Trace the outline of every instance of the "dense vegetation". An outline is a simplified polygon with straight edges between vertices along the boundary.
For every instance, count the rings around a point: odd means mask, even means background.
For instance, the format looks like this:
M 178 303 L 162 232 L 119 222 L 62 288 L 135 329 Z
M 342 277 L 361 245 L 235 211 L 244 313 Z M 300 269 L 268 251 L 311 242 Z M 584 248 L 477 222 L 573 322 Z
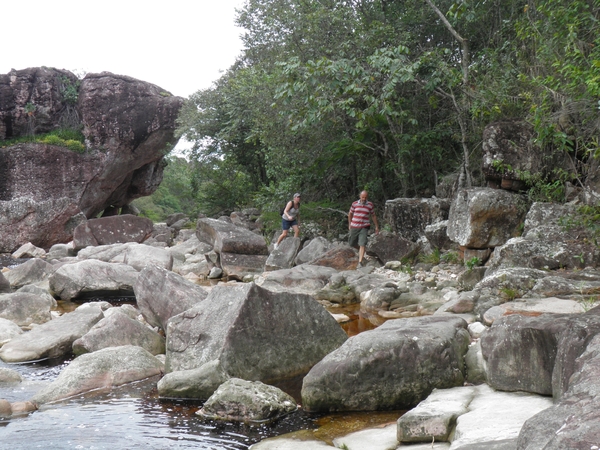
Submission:
M 452 174 L 465 186 L 481 184 L 481 139 L 483 127 L 494 120 L 525 119 L 535 127 L 537 145 L 569 153 L 578 164 L 578 172 L 568 176 L 584 182 L 600 153 L 598 143 L 600 96 L 600 0 L 406 0 L 247 0 L 236 21 L 244 30 L 244 50 L 234 65 L 209 89 L 199 91 L 189 98 L 179 118 L 179 134 L 194 144 L 180 181 L 187 207 L 211 214 L 251 205 L 275 212 L 292 193 L 301 190 L 304 202 L 314 202 L 314 207 L 343 208 L 365 187 L 381 209 L 385 200 L 398 197 L 431 196 L 439 179 Z M 170 195 L 159 191 L 165 205 Z

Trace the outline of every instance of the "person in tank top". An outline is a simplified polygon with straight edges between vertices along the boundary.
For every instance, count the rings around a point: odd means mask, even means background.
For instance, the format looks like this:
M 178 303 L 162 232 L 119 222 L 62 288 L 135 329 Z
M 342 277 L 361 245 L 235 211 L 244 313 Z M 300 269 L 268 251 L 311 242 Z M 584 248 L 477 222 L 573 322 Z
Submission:
M 282 240 L 287 237 L 290 227 L 294 232 L 294 237 L 299 237 L 299 216 L 300 200 L 301 198 L 300 193 L 295 193 L 292 200 L 287 203 L 284 211 L 282 217 L 282 232 L 274 246 L 274 249 L 277 249 Z

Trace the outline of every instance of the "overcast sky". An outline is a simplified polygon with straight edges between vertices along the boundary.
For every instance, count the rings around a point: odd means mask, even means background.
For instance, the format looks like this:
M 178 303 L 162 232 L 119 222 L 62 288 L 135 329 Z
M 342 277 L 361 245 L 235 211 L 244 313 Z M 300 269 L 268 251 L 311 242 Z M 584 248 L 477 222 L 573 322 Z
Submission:
M 75 0 L 30 0 L 26 1 L 3 1 L 1 7 L 3 44 L 0 53 L 0 74 L 5 74 L 13 69 L 44 66 L 70 70 L 78 75 L 105 71 L 129 76 L 155 84 L 176 95 L 186 97 L 198 90 L 210 87 L 211 83 L 220 77 L 220 72 L 230 67 L 241 50 L 240 30 L 234 26 L 235 8 L 241 8 L 245 0 L 105 0 L 98 2 Z

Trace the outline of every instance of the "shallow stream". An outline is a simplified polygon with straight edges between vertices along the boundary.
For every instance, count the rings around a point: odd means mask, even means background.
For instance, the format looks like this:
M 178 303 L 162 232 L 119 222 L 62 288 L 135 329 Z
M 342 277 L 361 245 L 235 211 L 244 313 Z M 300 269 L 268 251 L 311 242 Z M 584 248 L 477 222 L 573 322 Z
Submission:
M 204 420 L 195 414 L 202 403 L 159 399 L 155 388 L 157 379 L 150 379 L 102 392 L 95 392 L 52 405 L 47 405 L 31 414 L 0 420 L 0 449 L 155 449 L 245 449 L 267 437 L 308 430 L 309 436 L 318 437 L 329 443 L 335 438 L 363 428 L 396 421 L 402 412 L 309 415 L 301 409 L 269 425 L 254 426 L 227 422 L 217 422 Z M 40 389 L 55 379 L 70 360 L 46 361 L 24 364 L 6 364 L 0 360 L 0 366 L 12 369 L 20 373 L 25 381 L 17 384 L 0 384 L 0 398 L 10 402 L 27 401 Z M 355 308 L 337 308 L 335 312 L 348 314 L 352 320 L 342 325 L 349 336 L 374 328 L 380 324 L 358 315 Z M 301 378 L 277 386 L 300 401 Z M 59 308 L 63 313 L 73 309 L 79 304 L 59 302 Z

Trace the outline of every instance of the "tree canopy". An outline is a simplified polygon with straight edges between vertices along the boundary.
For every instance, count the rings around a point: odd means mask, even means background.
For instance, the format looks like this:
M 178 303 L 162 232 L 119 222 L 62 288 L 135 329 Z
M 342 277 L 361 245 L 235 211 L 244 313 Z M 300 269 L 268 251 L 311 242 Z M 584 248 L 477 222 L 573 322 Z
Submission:
M 365 188 L 379 204 L 390 198 L 433 195 L 439 177 L 454 174 L 462 186 L 481 183 L 481 135 L 484 126 L 495 120 L 516 119 L 532 122 L 539 145 L 550 145 L 583 163 L 599 157 L 600 59 L 598 24 L 600 1 L 526 0 L 248 0 L 237 16 L 237 24 L 244 29 L 242 55 L 212 87 L 190 96 L 180 116 L 178 133 L 194 144 L 189 156 L 194 163 L 194 190 L 200 209 L 209 213 L 246 206 L 274 207 L 296 190 L 312 201 L 347 202 Z M 586 177 L 585 169 L 582 163 L 579 177 Z

